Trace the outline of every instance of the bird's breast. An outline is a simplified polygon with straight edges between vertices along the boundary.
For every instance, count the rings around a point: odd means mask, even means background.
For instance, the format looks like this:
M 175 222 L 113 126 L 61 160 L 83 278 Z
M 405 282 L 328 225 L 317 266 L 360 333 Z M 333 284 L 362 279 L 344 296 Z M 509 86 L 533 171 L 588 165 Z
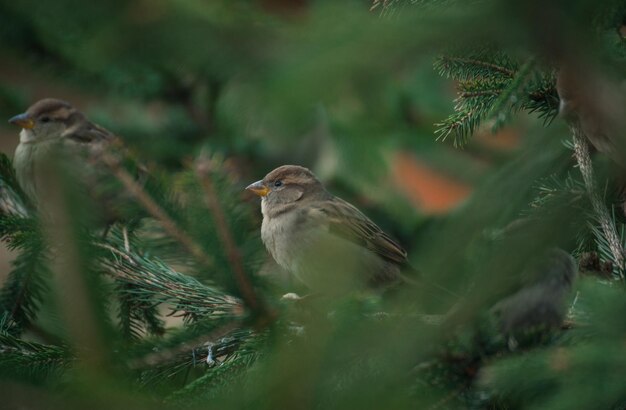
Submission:
M 56 160 L 52 153 L 58 144 L 53 140 L 45 140 L 47 141 L 27 142 L 20 142 L 16 149 L 13 160 L 17 181 L 22 189 L 35 205 L 38 201 L 38 197 L 42 194 L 41 190 L 45 188 L 45 184 L 43 181 L 47 178 L 46 171 L 48 169 L 45 165 L 46 161 Z
M 35 172 L 35 161 L 34 159 L 37 155 L 37 148 L 36 144 L 30 143 L 25 143 L 21 142 L 17 147 L 14 155 L 13 164 L 15 169 L 17 181 L 22 189 L 31 200 L 36 200 Z
M 287 213 L 272 218 L 265 216 L 263 220 L 261 232 L 262 239 L 267 249 L 278 264 L 285 269 L 292 272 L 297 269 L 297 262 L 299 259 L 300 250 L 306 240 L 306 236 L 297 226 L 294 222 L 296 217 L 293 213 Z

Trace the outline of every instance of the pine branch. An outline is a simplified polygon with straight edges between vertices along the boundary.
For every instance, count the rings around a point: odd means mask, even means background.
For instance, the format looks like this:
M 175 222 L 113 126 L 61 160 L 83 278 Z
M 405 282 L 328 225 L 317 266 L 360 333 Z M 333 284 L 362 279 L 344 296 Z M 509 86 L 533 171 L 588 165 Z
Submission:
M 12 162 L 4 153 L 0 153 L 0 214 L 27 217 L 30 213 L 32 206 L 29 200 L 21 188 L 16 177 Z
M 101 157 L 103 162 L 107 165 L 127 190 L 162 226 L 168 234 L 175 238 L 200 262 L 206 267 L 211 267 L 214 263 L 213 259 L 203 251 L 202 247 L 195 242 L 187 233 L 183 231 L 169 215 L 150 197 L 136 180 L 125 169 L 121 167 L 119 160 L 112 155 L 104 153 Z
M 200 403 L 212 397 L 221 389 L 226 388 L 236 382 L 243 372 L 253 364 L 257 356 L 253 354 L 249 355 L 243 355 L 223 363 L 221 365 L 210 370 L 206 374 L 167 397 L 165 401 L 170 403 L 187 404 Z
M 241 346 L 250 340 L 261 336 L 249 330 L 241 327 L 242 323 L 238 321 L 230 321 L 218 327 L 205 329 L 206 326 L 193 326 L 183 329 L 174 336 L 157 342 L 151 341 L 144 343 L 145 348 L 149 348 L 147 354 L 138 355 L 133 353 L 133 358 L 129 360 L 129 367 L 134 370 L 142 371 L 142 384 L 148 385 L 173 376 L 192 367 L 201 366 L 209 367 L 225 362 L 235 355 L 243 353 Z
M 205 400 L 213 396 L 219 391 L 233 385 L 236 381 L 240 379 L 242 372 L 250 368 L 259 356 L 260 345 L 265 342 L 265 337 L 259 336 L 245 340 L 233 355 L 229 357 L 217 366 L 210 367 L 207 371 L 206 374 L 190 383 L 183 388 L 166 397 L 166 402 L 183 403 L 190 404 Z
M 624 250 L 622 246 L 622 242 L 616 230 L 614 221 L 610 216 L 605 204 L 597 190 L 595 184 L 592 162 L 589 152 L 589 148 L 587 139 L 578 125 L 574 124 L 571 128 L 575 150 L 575 155 L 593 208 L 594 214 L 599 223 L 606 242 L 606 246 L 610 251 L 610 255 L 619 278 L 623 281 L 625 280 L 624 261 Z
M 33 248 L 41 246 L 42 241 L 40 228 L 38 223 L 35 219 L 18 215 L 5 215 L 0 216 L 0 239 L 6 242 L 9 249 L 13 250 L 20 249 Z
M 116 279 L 120 284 L 124 283 L 130 286 L 118 288 L 122 297 L 131 297 L 134 301 L 151 306 L 156 304 L 165 303 L 173 304 L 171 315 L 181 313 L 187 320 L 193 320 L 204 317 L 218 318 L 227 317 L 235 318 L 243 316 L 243 306 L 239 300 L 222 292 L 215 288 L 202 284 L 193 278 L 175 271 L 171 268 L 157 259 L 142 256 L 133 251 L 128 252 L 124 249 L 123 238 L 112 238 L 113 243 L 101 243 L 95 244 L 105 251 L 105 256 L 101 258 L 100 263 L 105 272 Z
M 453 136 L 453 146 L 458 147 L 463 146 L 469 142 L 469 138 L 475 131 L 489 111 L 490 102 L 481 102 L 474 107 L 469 109 L 465 109 L 452 115 L 442 122 L 435 124 L 438 128 L 435 132 L 436 140 L 441 141 L 446 141 L 448 137 Z M 483 97 L 495 98 L 495 95 L 485 95 Z M 457 104 L 458 108 L 462 104 Z
M 12 263 L 13 267 L 0 291 L 0 309 L 15 325 L 14 331 L 19 332 L 27 325 L 35 320 L 39 307 L 48 288 L 47 280 L 50 276 L 49 263 L 40 231 L 34 220 L 13 215 L 4 215 L 0 220 L 0 236 L 7 241 L 10 249 L 22 249 L 22 251 Z
M 549 125 L 558 115 L 558 109 L 560 100 L 555 86 L 556 82 L 555 74 L 552 72 L 547 75 L 541 76 L 537 79 L 535 81 L 527 95 L 526 100 L 523 104 L 523 108 L 527 110 L 530 113 L 538 113 L 538 117 L 543 120 L 545 126 Z
M 496 53 L 491 50 L 485 50 L 485 51 L 464 57 L 458 56 L 442 56 L 435 60 L 434 68 L 444 77 L 462 81 L 482 80 L 489 79 L 494 80 L 512 79 L 516 74 L 518 68 L 516 64 L 505 55 L 501 53 Z
M 129 339 L 139 340 L 145 332 L 152 335 L 161 335 L 165 332 L 163 320 L 159 316 L 158 305 L 159 303 L 154 300 L 145 301 L 146 297 L 136 285 L 127 283 L 123 281 L 117 281 L 117 285 L 116 294 L 118 295 L 120 303 L 118 314 L 119 319 L 123 336 Z
M 524 94 L 529 80 L 529 77 L 534 66 L 534 59 L 531 59 L 521 67 L 507 87 L 501 92 L 497 99 L 493 104 L 490 110 L 489 117 L 494 120 L 492 128 L 492 133 L 501 128 L 510 118 L 512 112 L 520 108 L 524 98 Z
M 210 159 L 205 156 L 201 156 L 196 165 L 196 173 L 203 189 L 206 203 L 213 217 L 215 224 L 218 236 L 227 255 L 229 263 L 244 301 L 251 310 L 258 313 L 262 316 L 267 315 L 268 311 L 257 295 L 255 290 L 245 271 L 242 259 L 241 254 L 235 242 L 229 226 L 226 220 L 226 216 L 218 199 L 213 183 L 209 174 L 211 166 Z
M 458 96 L 456 100 L 455 113 L 436 125 L 437 140 L 444 140 L 453 135 L 455 146 L 461 146 L 467 143 L 470 137 L 485 120 L 492 120 L 492 133 L 502 127 L 511 117 L 514 112 L 525 109 L 531 112 L 538 112 L 546 125 L 557 115 L 558 99 L 554 85 L 555 80 L 552 72 L 549 76 L 542 75 L 535 70 L 534 58 L 528 61 L 520 67 L 501 52 L 486 50 L 466 57 L 444 56 L 435 61 L 435 68 L 441 75 L 458 80 Z
M 45 345 L 20 339 L 11 334 L 4 328 L 0 332 L 0 377 L 6 377 L 13 378 L 17 377 L 32 381 L 43 381 L 52 379 L 54 376 L 58 376 L 72 365 L 75 360 L 70 351 L 64 347 Z

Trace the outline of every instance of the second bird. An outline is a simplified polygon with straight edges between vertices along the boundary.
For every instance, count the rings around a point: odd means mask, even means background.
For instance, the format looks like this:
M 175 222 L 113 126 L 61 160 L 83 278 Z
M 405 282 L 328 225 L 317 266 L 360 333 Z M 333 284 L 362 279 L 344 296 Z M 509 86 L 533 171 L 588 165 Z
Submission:
M 262 179 L 246 188 L 262 197 L 262 239 L 269 252 L 280 266 L 292 274 L 313 291 L 327 294 L 342 293 L 366 286 L 386 286 L 397 282 L 402 278 L 401 270 L 408 268 L 406 251 L 354 206 L 328 192 L 312 172 L 302 166 L 284 165 L 272 171 Z
M 71 183 L 76 184 L 91 198 L 95 206 L 90 213 L 97 217 L 98 221 L 108 224 L 127 217 L 131 214 L 130 196 L 112 176 L 110 170 L 102 163 L 101 154 L 106 151 L 111 152 L 121 144 L 114 134 L 88 120 L 86 116 L 68 103 L 58 99 L 48 98 L 36 102 L 23 113 L 15 116 L 8 121 L 12 124 L 21 127 L 20 140 L 14 155 L 14 165 L 19 185 L 36 207 L 46 213 L 46 198 L 52 188 L 47 185 L 52 162 L 56 160 L 55 165 L 72 165 L 70 171 Z M 137 168 L 137 177 L 143 180 L 145 173 L 141 168 Z

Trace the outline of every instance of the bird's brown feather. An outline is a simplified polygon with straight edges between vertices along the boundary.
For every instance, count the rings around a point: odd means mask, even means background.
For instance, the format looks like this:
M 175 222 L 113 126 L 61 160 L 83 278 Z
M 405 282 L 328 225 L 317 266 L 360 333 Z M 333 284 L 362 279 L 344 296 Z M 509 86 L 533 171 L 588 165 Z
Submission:
M 347 202 L 334 196 L 331 200 L 319 203 L 318 205 L 313 206 L 313 213 L 318 212 L 325 214 L 330 232 L 353 242 L 372 251 L 384 259 L 399 265 L 406 263 L 407 259 L 407 254 L 405 250 L 372 221 L 355 207 Z

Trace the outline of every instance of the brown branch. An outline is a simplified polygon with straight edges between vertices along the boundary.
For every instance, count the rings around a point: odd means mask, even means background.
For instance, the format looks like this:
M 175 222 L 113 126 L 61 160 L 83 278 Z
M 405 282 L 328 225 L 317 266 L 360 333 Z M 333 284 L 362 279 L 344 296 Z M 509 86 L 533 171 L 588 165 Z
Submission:
M 101 157 L 102 161 L 106 164 L 131 195 L 158 221 L 168 234 L 179 241 L 199 262 L 208 267 L 213 266 L 213 259 L 203 251 L 200 245 L 195 242 L 187 233 L 180 229 L 176 223 L 145 191 L 132 175 L 120 166 L 119 160 L 112 155 L 104 152 Z
M 236 244 L 227 221 L 226 216 L 217 197 L 213 183 L 209 173 L 211 165 L 210 160 L 205 157 L 199 157 L 196 167 L 196 172 L 205 195 L 205 201 L 213 217 L 216 226 L 217 234 L 227 255 L 229 263 L 244 302 L 249 306 L 252 311 L 267 313 L 267 312 L 261 301 L 257 296 L 253 286 L 246 274 L 243 264 L 241 254 Z

